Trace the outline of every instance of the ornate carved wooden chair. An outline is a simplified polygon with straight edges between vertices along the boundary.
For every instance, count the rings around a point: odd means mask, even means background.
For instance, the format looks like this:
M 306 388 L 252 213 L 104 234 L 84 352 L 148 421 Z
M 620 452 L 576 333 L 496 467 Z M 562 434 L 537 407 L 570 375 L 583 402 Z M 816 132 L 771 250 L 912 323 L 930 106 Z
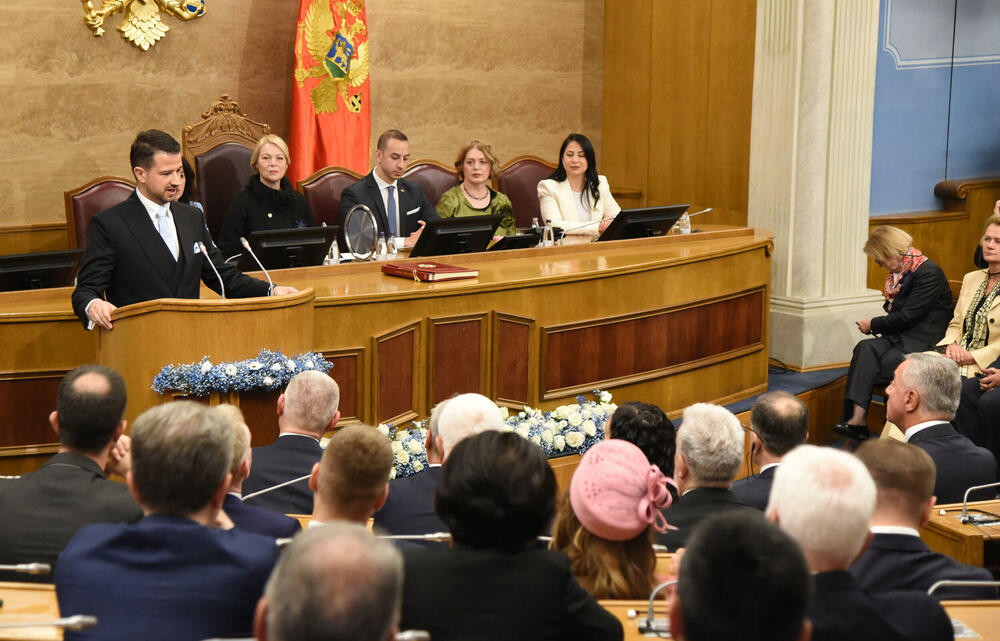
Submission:
M 135 182 L 129 179 L 113 176 L 102 176 L 76 188 L 64 192 L 68 239 L 68 247 L 72 249 L 85 247 L 89 224 L 92 217 L 102 211 L 127 199 L 135 188 Z
M 412 163 L 403 174 L 403 178 L 419 183 L 426 197 L 432 205 L 436 205 L 442 194 L 459 183 L 457 171 L 433 160 L 419 160 Z
M 497 186 L 498 190 L 508 196 L 512 204 L 517 226 L 522 227 L 530 226 L 532 219 L 540 217 L 540 210 L 537 192 L 538 183 L 552 174 L 557 167 L 538 157 L 529 155 L 522 155 L 514 158 L 500 168 L 497 178 Z M 544 225 L 544 220 L 539 222 Z
M 349 169 L 338 167 L 326 167 L 297 183 L 296 187 L 305 197 L 312 211 L 316 225 L 320 225 L 324 222 L 328 225 L 340 225 L 339 211 L 341 196 L 344 189 L 361 179 L 361 175 Z

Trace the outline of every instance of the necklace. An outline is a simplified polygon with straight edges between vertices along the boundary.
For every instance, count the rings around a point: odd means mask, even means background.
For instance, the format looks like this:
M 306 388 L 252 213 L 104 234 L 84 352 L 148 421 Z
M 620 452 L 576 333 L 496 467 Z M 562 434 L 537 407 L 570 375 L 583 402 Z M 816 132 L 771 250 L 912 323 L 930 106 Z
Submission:
M 462 188 L 465 193 L 470 199 L 477 200 L 482 200 L 488 198 L 490 194 L 488 188 L 485 194 L 480 196 L 475 196 L 471 193 L 469 191 L 467 187 L 465 182 L 463 180 Z

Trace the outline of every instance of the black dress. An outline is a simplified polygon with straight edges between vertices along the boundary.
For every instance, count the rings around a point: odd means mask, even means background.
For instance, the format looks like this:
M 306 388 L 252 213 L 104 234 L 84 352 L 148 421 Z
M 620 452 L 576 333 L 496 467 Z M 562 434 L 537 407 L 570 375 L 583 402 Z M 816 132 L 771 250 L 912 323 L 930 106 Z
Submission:
M 293 189 L 289 179 L 281 178 L 281 190 L 272 189 L 261 182 L 259 175 L 255 174 L 249 180 L 244 190 L 238 194 L 230 204 L 224 217 L 220 231 L 219 246 L 224 256 L 228 258 L 243 251 L 239 237 L 249 237 L 251 232 L 265 230 L 274 230 L 314 226 L 313 216 L 305 197 Z

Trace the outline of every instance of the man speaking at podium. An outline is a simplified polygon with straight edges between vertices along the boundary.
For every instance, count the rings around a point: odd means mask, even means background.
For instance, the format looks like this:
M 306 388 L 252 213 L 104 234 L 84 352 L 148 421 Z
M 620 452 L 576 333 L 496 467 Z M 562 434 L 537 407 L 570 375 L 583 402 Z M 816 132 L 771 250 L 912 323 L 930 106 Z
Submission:
M 244 275 L 232 265 L 225 263 L 212 241 L 201 213 L 195 208 L 176 202 L 183 191 L 185 180 L 182 166 L 180 145 L 171 135 L 158 130 L 148 130 L 139 133 L 131 146 L 130 161 L 137 184 L 136 191 L 125 201 L 98 214 L 89 223 L 87 244 L 72 299 L 74 311 L 89 330 L 96 324 L 106 329 L 112 329 L 111 313 L 119 306 L 160 298 L 199 298 L 199 280 L 221 295 L 220 277 L 227 296 L 237 298 L 295 293 L 295 288 L 276 286 L 271 289 L 267 283 Z

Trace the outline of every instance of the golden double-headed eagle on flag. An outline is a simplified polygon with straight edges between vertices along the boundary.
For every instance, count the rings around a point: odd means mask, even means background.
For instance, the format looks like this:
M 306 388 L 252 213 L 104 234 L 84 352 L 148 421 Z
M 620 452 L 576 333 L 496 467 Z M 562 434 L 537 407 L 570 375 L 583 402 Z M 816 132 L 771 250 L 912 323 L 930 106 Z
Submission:
M 299 26 L 296 36 L 296 56 L 295 79 L 299 87 L 304 87 L 309 80 L 319 78 L 319 82 L 310 90 L 311 101 L 316 114 L 335 113 L 339 107 L 338 95 L 349 112 L 357 113 L 361 112 L 361 94 L 350 90 L 362 85 L 369 76 L 369 60 L 367 30 L 364 20 L 360 15 L 360 6 L 357 0 L 344 0 L 336 3 L 331 0 L 313 0 Z

